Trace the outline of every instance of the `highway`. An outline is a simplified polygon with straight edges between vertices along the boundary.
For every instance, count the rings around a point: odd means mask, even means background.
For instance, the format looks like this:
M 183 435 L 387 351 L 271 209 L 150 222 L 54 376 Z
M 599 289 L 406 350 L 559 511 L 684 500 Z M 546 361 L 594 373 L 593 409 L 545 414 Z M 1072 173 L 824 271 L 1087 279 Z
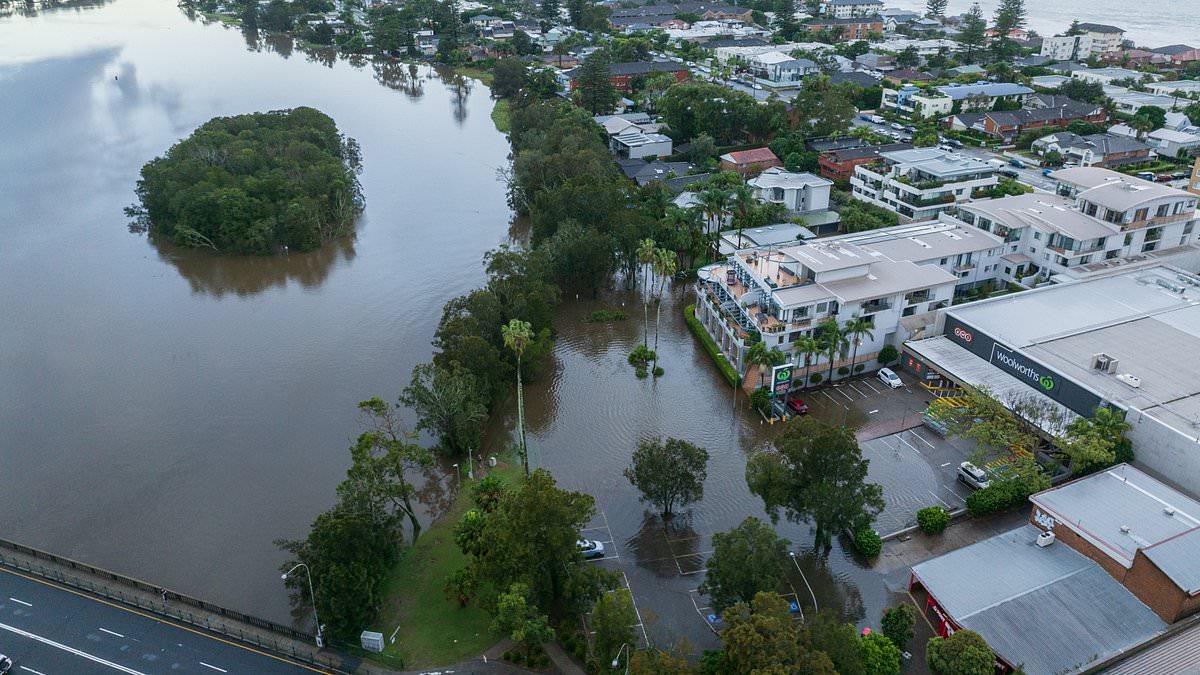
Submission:
M 0 652 L 14 660 L 12 675 L 111 675 L 118 672 L 127 675 L 151 675 L 159 673 L 193 673 L 205 675 L 261 674 L 266 675 L 323 672 L 231 642 L 195 629 L 185 627 L 79 592 L 0 567 Z

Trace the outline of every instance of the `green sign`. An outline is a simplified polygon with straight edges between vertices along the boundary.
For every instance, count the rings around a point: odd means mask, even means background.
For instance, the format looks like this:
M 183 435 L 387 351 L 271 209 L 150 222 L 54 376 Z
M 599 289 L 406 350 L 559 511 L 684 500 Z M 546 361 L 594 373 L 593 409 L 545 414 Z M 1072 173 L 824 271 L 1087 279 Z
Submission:
M 772 373 L 772 396 L 783 395 L 790 391 L 794 365 L 789 363 L 784 365 L 774 366 Z

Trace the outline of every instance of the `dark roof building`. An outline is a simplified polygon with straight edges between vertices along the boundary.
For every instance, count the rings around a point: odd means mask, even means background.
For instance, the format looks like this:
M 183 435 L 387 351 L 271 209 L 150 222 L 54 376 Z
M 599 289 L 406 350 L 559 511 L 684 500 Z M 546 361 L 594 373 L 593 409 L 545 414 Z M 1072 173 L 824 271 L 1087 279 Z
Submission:
M 1088 32 L 1113 34 L 1120 33 L 1126 33 L 1123 29 L 1111 25 L 1094 23 L 1081 23 L 1077 26 L 1083 31 Z
M 1192 51 L 1197 48 L 1184 44 L 1175 44 L 1151 49 L 1149 51 L 1170 56 Z
M 830 84 L 836 85 L 847 83 L 852 83 L 864 88 L 868 88 L 880 85 L 881 79 L 864 72 L 858 71 L 852 72 L 839 72 L 830 76 Z
M 620 159 L 615 161 L 625 176 L 639 185 L 645 185 L 657 180 L 660 181 L 685 175 L 696 167 L 686 162 L 665 162 L 657 160 L 648 162 L 641 159 Z

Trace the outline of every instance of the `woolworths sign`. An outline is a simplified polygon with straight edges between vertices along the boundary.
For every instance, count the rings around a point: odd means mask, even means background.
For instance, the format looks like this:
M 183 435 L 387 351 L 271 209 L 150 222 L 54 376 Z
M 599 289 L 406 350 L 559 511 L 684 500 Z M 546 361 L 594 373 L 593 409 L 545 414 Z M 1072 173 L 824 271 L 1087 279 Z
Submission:
M 993 343 L 993 347 L 990 362 L 1008 372 L 1012 375 L 1049 394 L 1055 392 L 1059 386 L 1055 377 L 1021 355 L 997 343 Z

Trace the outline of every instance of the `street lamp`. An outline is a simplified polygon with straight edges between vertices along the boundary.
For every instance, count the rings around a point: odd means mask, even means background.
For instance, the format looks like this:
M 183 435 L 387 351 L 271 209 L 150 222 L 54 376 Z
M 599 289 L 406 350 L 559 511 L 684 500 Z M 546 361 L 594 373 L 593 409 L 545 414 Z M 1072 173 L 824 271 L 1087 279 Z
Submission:
M 619 660 L 622 652 L 626 651 L 629 647 L 629 643 L 623 643 L 617 654 L 611 662 L 611 667 L 615 669 L 619 664 Z M 629 654 L 627 654 L 625 661 L 625 675 L 628 675 L 629 671 Z
M 316 626 L 316 643 L 319 649 L 324 647 L 323 642 L 322 629 L 317 612 L 317 607 L 315 601 L 315 595 L 313 591 L 311 572 L 310 568 L 304 563 L 299 563 L 285 573 L 281 574 L 281 579 L 285 580 L 297 569 L 301 567 L 305 568 L 310 594 L 310 600 L 312 604 L 314 612 L 314 619 Z

